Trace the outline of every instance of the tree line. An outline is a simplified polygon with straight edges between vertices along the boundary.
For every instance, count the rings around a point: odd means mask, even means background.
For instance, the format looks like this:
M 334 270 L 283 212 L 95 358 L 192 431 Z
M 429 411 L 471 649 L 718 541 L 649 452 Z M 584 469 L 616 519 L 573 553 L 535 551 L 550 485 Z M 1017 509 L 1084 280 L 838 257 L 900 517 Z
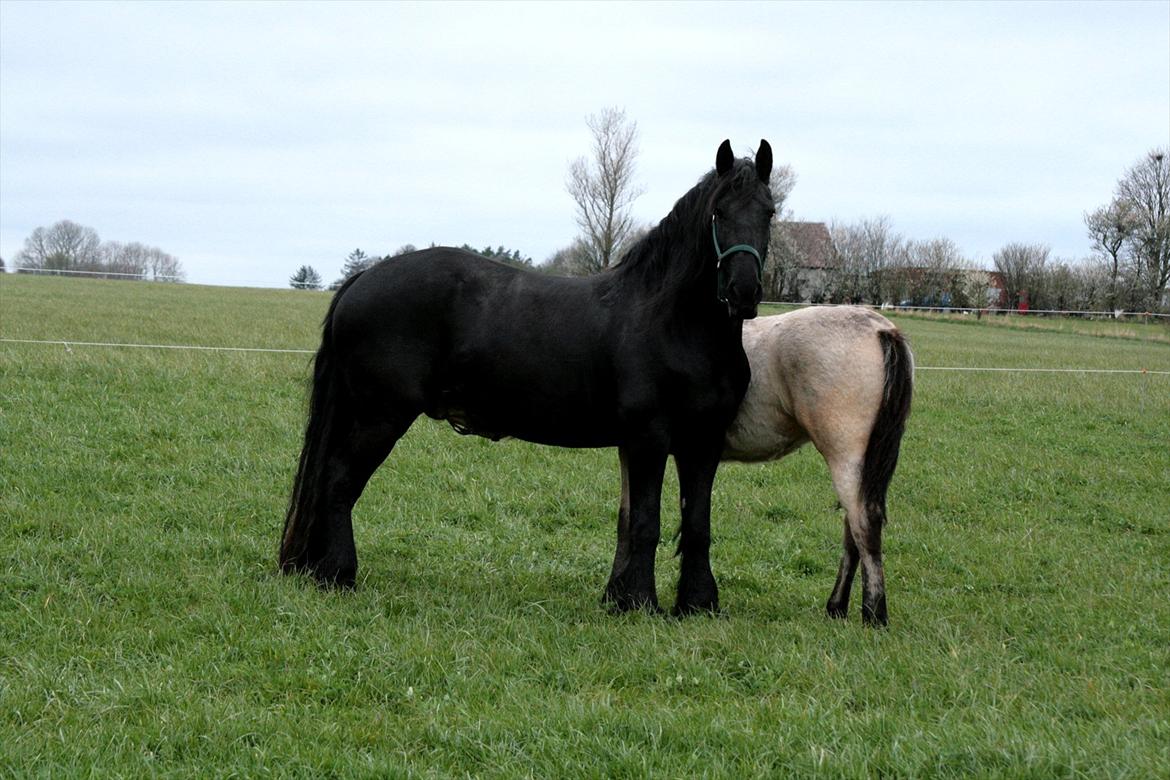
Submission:
M 810 257 L 818 248 L 806 239 L 810 223 L 795 222 L 787 202 L 798 178 L 790 166 L 776 166 L 770 183 L 778 214 L 770 235 L 769 258 L 764 280 L 766 300 L 784 301 L 842 302 L 963 307 L 991 307 L 1075 310 L 1170 310 L 1167 288 L 1170 275 L 1170 168 L 1165 149 L 1154 149 L 1124 172 L 1109 204 L 1083 215 L 1092 252 L 1081 258 L 1054 258 L 1048 244 L 1008 242 L 993 254 L 990 269 L 979 269 L 950 238 L 912 239 L 895 232 L 887 216 L 829 224 L 826 238 L 828 257 Z M 630 206 L 643 189 L 636 183 L 637 124 L 612 107 L 586 119 L 593 141 L 591 158 L 580 157 L 570 165 L 565 188 L 573 199 L 579 235 L 570 245 L 555 252 L 542 266 L 552 272 L 582 275 L 596 273 L 620 261 L 623 252 L 649 230 L 630 219 Z
M 181 282 L 185 276 L 181 262 L 175 257 L 158 248 L 137 242 L 125 243 L 101 240 L 96 230 L 68 220 L 62 220 L 49 227 L 38 227 L 25 239 L 24 246 L 12 259 L 16 272 L 52 272 L 64 275 L 79 274 L 101 278 Z
M 798 178 L 789 165 L 775 165 L 771 185 L 778 216 L 772 227 L 764 283 L 766 300 L 985 308 L 990 307 L 1072 310 L 1170 310 L 1170 170 L 1165 149 L 1155 149 L 1124 172 L 1109 203 L 1083 215 L 1091 253 L 1079 258 L 1053 257 L 1050 245 L 1020 241 L 1006 243 L 992 255 L 990 268 L 979 268 L 950 238 L 913 239 L 897 233 L 886 215 L 829 224 L 821 246 L 809 240 L 809 227 L 820 223 L 795 222 L 788 201 Z M 632 204 L 643 191 L 637 180 L 638 124 L 617 108 L 608 108 L 585 119 L 592 138 L 591 154 L 571 161 L 564 185 L 573 202 L 579 236 L 538 264 L 515 250 L 462 248 L 520 266 L 563 275 L 591 275 L 613 266 L 652 226 L 638 224 L 631 215 Z M 348 276 L 382 258 L 368 257 L 359 249 L 348 257 L 334 289 Z M 289 281 L 292 286 L 320 290 L 322 279 L 311 267 L 303 265 Z M 387 257 L 415 249 L 410 244 Z

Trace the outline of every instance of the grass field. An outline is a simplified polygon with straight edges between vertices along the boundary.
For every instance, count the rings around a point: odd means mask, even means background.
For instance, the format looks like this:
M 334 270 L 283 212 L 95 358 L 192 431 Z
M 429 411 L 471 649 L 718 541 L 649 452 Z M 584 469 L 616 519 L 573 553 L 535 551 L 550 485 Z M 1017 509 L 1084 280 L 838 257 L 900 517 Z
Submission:
M 840 522 L 823 462 L 809 448 L 776 465 L 723 467 L 716 488 L 712 555 L 725 614 L 681 621 L 641 614 L 612 617 L 598 604 L 612 554 L 618 479 L 613 451 L 572 451 L 460 437 L 443 425 L 420 420 L 369 486 L 354 517 L 361 568 L 356 593 L 321 592 L 304 580 L 275 575 L 276 546 L 303 421 L 308 355 L 143 350 L 0 343 L 0 775 L 325 775 L 537 777 L 760 776 L 1165 777 L 1170 755 L 1170 376 L 921 371 L 885 534 L 891 627 L 864 630 L 855 608 L 848 621 L 828 621 L 822 613 L 838 560 Z M 0 338 L 312 348 L 328 297 L 323 294 L 18 277 L 0 276 Z M 1170 368 L 1170 347 L 1152 333 L 1122 338 L 903 317 L 920 366 Z M 667 539 L 659 558 L 659 595 L 669 604 L 678 570 Z M 677 485 L 670 478 L 663 528 L 677 524 Z

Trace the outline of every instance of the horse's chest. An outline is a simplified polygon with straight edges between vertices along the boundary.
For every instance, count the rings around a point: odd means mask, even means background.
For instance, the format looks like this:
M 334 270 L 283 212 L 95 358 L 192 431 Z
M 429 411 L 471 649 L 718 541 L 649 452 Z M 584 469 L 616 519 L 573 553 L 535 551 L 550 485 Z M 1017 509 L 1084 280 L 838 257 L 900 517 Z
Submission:
M 624 384 L 623 405 L 643 409 L 651 408 L 685 419 L 714 417 L 729 422 L 745 393 L 750 375 L 750 370 L 741 349 L 738 354 L 731 350 L 726 354 L 697 350 L 688 353 L 670 354 L 655 363 L 643 359 L 629 375 L 630 381 Z

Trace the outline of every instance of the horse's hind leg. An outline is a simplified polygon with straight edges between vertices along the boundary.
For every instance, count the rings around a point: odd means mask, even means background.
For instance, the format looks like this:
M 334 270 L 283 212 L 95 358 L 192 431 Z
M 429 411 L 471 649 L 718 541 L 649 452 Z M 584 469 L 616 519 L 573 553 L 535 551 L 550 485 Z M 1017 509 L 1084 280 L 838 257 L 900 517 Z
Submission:
M 359 418 L 346 439 L 327 458 L 324 478 L 323 517 L 314 527 L 309 541 L 307 565 L 320 584 L 352 587 L 356 581 L 357 559 L 352 527 L 352 510 L 370 478 L 414 420 L 414 415 L 391 420 L 363 421 Z
M 844 519 L 843 551 L 835 584 L 826 606 L 826 611 L 831 618 L 843 618 L 847 616 L 852 585 L 859 560 L 858 548 L 853 539 L 847 515 Z
M 836 582 L 825 609 L 831 617 L 842 617 L 846 615 L 854 575 L 859 563 L 862 569 L 863 594 L 862 609 L 863 622 L 869 625 L 886 625 L 888 621 L 881 544 L 884 507 L 868 507 L 861 492 L 861 458 L 831 457 L 828 459 L 835 489 L 842 506 L 845 510 L 843 552 Z

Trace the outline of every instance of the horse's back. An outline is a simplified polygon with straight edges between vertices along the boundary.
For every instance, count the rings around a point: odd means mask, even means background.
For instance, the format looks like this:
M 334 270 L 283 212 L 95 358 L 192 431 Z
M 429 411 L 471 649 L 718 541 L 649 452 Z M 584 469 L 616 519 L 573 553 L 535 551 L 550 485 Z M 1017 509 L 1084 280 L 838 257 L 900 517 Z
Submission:
M 751 365 L 752 378 L 737 417 L 729 430 L 725 459 L 754 461 L 781 458 L 810 440 L 825 457 L 862 456 L 884 391 L 885 372 L 883 348 L 877 333 L 896 330 L 896 326 L 880 314 L 861 307 L 843 306 L 839 307 L 812 307 L 744 322 L 744 346 Z
M 614 413 L 600 408 L 612 406 L 611 371 L 607 346 L 607 314 L 594 281 L 553 276 L 515 268 L 462 250 L 437 248 L 389 259 L 362 273 L 338 304 L 334 322 L 335 338 L 345 346 L 354 375 L 353 384 L 371 387 L 436 418 L 449 420 L 460 430 L 495 438 L 510 436 L 569 446 L 597 446 L 613 437 Z

